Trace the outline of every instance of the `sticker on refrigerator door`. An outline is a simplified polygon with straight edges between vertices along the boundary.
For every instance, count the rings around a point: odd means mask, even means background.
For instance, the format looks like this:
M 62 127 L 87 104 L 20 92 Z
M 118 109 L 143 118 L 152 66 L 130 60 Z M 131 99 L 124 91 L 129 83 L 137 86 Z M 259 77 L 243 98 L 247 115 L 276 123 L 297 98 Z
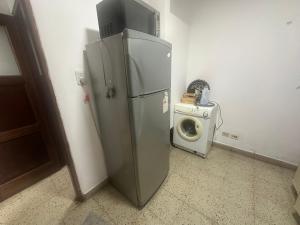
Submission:
M 169 108 L 168 100 L 169 102 L 168 97 L 168 92 L 166 92 L 164 93 L 163 104 L 163 114 L 167 112 L 168 112 Z

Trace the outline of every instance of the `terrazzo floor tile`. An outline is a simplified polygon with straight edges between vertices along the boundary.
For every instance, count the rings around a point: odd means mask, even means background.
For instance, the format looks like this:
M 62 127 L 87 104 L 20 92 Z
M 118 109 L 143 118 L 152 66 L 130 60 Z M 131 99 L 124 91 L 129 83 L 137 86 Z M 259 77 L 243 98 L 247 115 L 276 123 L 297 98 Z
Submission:
M 22 197 L 21 193 L 18 194 L 0 203 L 0 224 L 10 224 L 22 215 L 26 210 L 23 205 L 22 202 Z
M 295 175 L 295 171 L 290 169 L 282 168 L 281 169 L 281 170 L 284 181 L 283 180 L 284 185 L 290 188 Z
M 272 225 L 266 221 L 265 221 L 262 219 L 258 217 L 255 217 L 255 220 L 254 225 Z
M 4 221 L 4 223 L 13 224 L 20 218 L 24 215 L 29 213 L 33 211 L 38 207 L 46 202 L 50 201 L 53 198 L 58 195 L 54 186 L 54 185 L 49 178 L 44 180 L 29 188 L 7 200 L 0 204 L 0 221 Z
M 184 152 L 182 150 L 171 147 L 170 156 L 170 166 L 169 173 L 179 172 L 185 169 L 185 159 L 187 156 L 188 155 Z
M 223 206 L 223 197 L 224 193 L 222 189 L 223 180 L 219 178 L 215 177 L 211 177 L 211 179 L 202 179 L 201 182 L 197 182 L 193 188 L 189 190 L 190 193 L 186 202 L 189 205 L 193 208 L 201 212 L 207 216 L 208 217 L 217 222 L 219 218 L 222 214 Z
M 73 203 L 73 201 L 68 199 L 63 199 L 59 197 L 54 197 L 54 198 L 32 210 L 31 212 L 27 212 L 23 217 L 18 219 L 20 225 L 49 225 L 47 224 L 57 225 L 61 224 L 62 221 L 64 217 L 65 212 L 66 212 L 72 207 Z
M 64 215 L 63 220 L 64 225 L 82 225 L 86 218 L 90 213 L 92 213 L 107 222 L 107 224 L 108 225 L 114 225 L 113 219 L 106 213 L 104 209 L 100 207 L 94 199 L 90 199 L 82 203 L 76 204 L 71 208 L 67 211 L 66 211 Z M 112 221 L 109 223 L 106 221 Z
M 279 205 L 283 207 L 289 207 L 293 206 L 296 199 L 292 190 L 292 188 L 284 187 L 286 186 L 277 185 L 275 189 L 274 184 L 262 179 L 255 179 L 254 183 L 255 189 L 255 194 L 258 198 L 265 199 L 277 205 Z
M 31 187 L 30 187 L 22 192 L 21 193 L 21 200 L 23 205 L 34 203 L 34 205 L 39 205 L 45 202 L 50 201 L 48 200 L 56 196 L 58 193 L 51 179 L 49 178 L 39 182 Z
M 161 188 L 171 193 L 177 198 L 185 202 L 188 197 L 189 193 L 187 190 L 189 190 L 193 188 L 193 184 L 190 180 L 175 173 L 171 174 L 169 174 L 166 180 L 162 186 Z
M 216 224 L 214 220 L 213 222 L 211 219 L 197 211 L 186 204 L 183 204 L 182 206 L 174 218 L 172 222 L 173 225 L 201 225 L 211 225 Z
M 238 182 L 253 182 L 255 170 L 254 169 L 254 159 L 241 155 L 233 155 L 226 168 L 226 172 L 225 179 L 228 180 L 234 180 Z
M 56 173 L 50 177 L 55 187 L 57 192 L 64 191 L 62 190 L 69 189 L 71 186 L 72 188 L 72 183 L 70 175 L 68 170 L 67 167 L 65 167 L 58 173 Z
M 229 187 L 226 191 L 226 195 L 222 196 L 224 197 L 223 204 L 223 208 L 221 212 L 221 216 L 219 218 L 218 223 L 221 225 L 221 224 L 232 225 L 243 225 L 254 224 L 255 216 L 255 205 L 253 195 L 253 191 L 251 190 L 246 190 L 242 191 L 238 187 L 230 189 Z
M 69 174 L 66 168 L 7 200 L 0 204 L 0 224 L 9 225 L 29 224 L 38 225 L 72 225 L 80 225 L 89 214 L 93 213 L 106 221 L 108 225 L 213 225 L 293 225 L 297 224 L 292 214 L 295 197 L 291 187 L 294 171 L 269 164 L 226 150 L 213 147 L 207 158 L 205 159 L 182 150 L 171 148 L 170 165 L 169 175 L 161 187 L 145 207 L 141 210 L 136 209 L 126 198 L 110 185 L 104 187 L 88 200 L 82 203 L 74 202 L 74 192 Z
M 221 164 L 222 166 L 226 165 L 224 166 L 228 165 L 228 161 L 229 162 L 232 160 L 234 153 L 233 153 L 230 151 L 229 151 L 214 147 L 212 147 L 207 156 L 205 161 L 210 162 L 208 163 L 212 163 Z
M 232 154 L 229 152 L 222 150 L 215 149 L 210 152 L 209 153 L 206 159 L 202 159 L 204 167 L 202 169 L 204 170 L 213 176 L 216 176 L 224 178 L 227 173 L 228 167 L 231 163 L 232 159 Z M 216 154 L 211 157 L 210 158 L 210 154 Z M 216 153 L 213 152 L 216 151 Z
M 139 212 L 132 204 L 115 189 L 112 186 L 108 185 L 106 187 L 93 197 L 93 198 L 102 209 L 114 220 L 115 224 L 116 224 L 120 225 L 129 223 L 128 221 Z
M 125 224 L 128 225 L 166 225 L 166 223 L 155 215 L 154 213 L 147 209 L 143 209 L 143 210 L 137 212 L 128 219 Z
M 254 174 L 256 178 L 266 180 L 266 181 L 274 184 L 286 186 L 291 184 L 287 183 L 286 176 L 283 171 L 286 170 L 280 167 L 257 160 L 256 159 L 254 165 L 254 169 L 255 173 Z
M 154 196 L 154 197 L 148 204 L 147 208 L 155 215 L 159 218 L 166 224 L 172 224 L 172 222 L 177 214 L 183 203 L 183 202 L 176 198 L 175 196 L 168 192 L 164 190 L 161 191 L 161 192 Z
M 265 197 L 259 195 L 255 195 L 255 216 L 260 219 L 264 221 L 273 225 L 296 225 L 297 223 L 293 216 L 294 210 L 292 206 L 288 207 L 284 204 L 276 203 L 274 203 L 273 199 L 269 199 Z

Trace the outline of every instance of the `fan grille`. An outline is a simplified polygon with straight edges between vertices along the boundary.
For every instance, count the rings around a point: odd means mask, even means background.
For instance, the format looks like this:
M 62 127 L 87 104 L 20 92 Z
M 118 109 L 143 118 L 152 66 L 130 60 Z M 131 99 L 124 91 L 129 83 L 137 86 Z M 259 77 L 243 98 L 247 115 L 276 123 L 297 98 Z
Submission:
M 210 87 L 208 83 L 204 80 L 197 79 L 199 80 L 196 80 L 190 83 L 188 87 L 187 92 L 188 93 L 194 94 L 195 93 L 195 89 L 196 90 L 202 91 L 206 86 L 210 91 Z

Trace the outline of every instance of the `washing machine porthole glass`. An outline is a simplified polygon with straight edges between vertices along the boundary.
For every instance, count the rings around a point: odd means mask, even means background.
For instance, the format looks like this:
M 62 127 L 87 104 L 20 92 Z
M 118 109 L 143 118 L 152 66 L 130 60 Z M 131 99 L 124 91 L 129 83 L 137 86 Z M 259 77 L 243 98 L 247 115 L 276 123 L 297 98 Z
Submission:
M 203 131 L 203 126 L 200 120 L 194 118 L 189 116 L 183 118 L 178 122 L 177 127 L 177 131 L 178 133 L 184 140 L 192 142 L 199 140 L 201 138 Z
M 189 137 L 193 137 L 193 136 L 197 135 L 196 126 L 195 128 L 196 124 L 195 126 L 195 121 L 190 119 L 186 119 L 181 122 L 181 128 L 184 134 Z

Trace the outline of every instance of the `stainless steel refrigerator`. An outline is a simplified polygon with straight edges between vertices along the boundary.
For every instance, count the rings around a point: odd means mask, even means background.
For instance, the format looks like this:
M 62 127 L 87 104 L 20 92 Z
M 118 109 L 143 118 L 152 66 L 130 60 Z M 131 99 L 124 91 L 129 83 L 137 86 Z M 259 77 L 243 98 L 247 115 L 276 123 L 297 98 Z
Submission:
M 94 98 L 98 124 L 110 180 L 114 186 L 138 207 L 142 207 L 148 202 L 158 189 L 168 174 L 169 166 L 169 147 L 170 113 L 169 109 L 170 103 L 171 68 L 171 44 L 154 36 L 128 29 L 123 32 L 86 46 L 86 52 Z

